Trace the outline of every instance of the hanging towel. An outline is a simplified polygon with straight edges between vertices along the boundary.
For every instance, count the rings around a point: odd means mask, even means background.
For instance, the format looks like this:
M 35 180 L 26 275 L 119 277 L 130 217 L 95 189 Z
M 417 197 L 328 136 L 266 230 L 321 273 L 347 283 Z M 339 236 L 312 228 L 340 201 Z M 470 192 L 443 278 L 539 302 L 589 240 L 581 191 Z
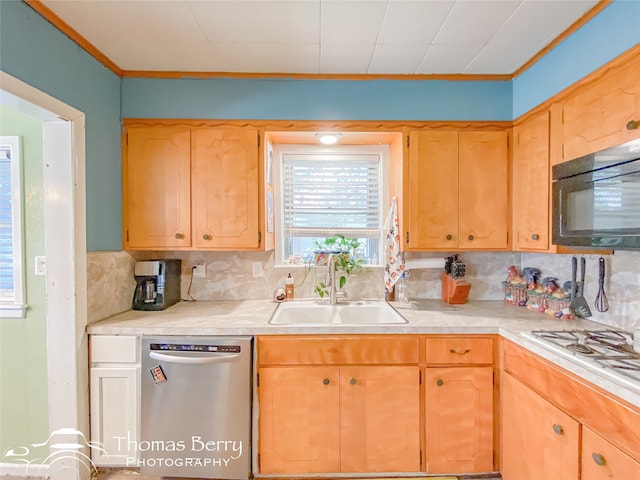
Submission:
M 391 206 L 383 227 L 385 233 L 384 256 L 385 265 L 384 270 L 384 281 L 387 292 L 391 292 L 395 284 L 402 276 L 405 269 L 403 259 L 400 250 L 400 243 L 399 226 L 396 197 L 392 198 Z

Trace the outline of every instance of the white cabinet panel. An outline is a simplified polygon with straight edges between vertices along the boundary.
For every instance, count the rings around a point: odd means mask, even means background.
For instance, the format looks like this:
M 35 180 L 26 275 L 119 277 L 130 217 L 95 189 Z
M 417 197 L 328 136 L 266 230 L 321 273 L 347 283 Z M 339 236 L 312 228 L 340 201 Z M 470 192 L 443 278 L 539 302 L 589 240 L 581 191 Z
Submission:
M 137 459 L 136 445 L 138 440 L 139 408 L 140 400 L 138 390 L 140 367 L 95 367 L 91 369 L 91 433 L 92 441 L 100 444 L 102 451 L 94 448 L 92 452 L 92 459 L 96 466 L 126 466 L 128 457 L 131 467 L 131 459 Z

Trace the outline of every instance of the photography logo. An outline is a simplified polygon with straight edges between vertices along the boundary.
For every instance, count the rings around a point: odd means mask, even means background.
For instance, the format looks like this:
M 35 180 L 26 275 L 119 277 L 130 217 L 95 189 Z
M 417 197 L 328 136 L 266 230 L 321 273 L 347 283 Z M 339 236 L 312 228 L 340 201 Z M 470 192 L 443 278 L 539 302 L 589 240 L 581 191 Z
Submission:
M 86 468 L 90 473 L 98 471 L 91 458 L 91 452 L 102 452 L 106 454 L 100 443 L 88 441 L 82 432 L 72 428 L 62 428 L 52 432 L 44 442 L 31 444 L 9 449 L 2 454 L 2 462 L 25 464 L 29 475 L 29 467 L 33 466 L 61 464 L 62 467 L 76 462 Z M 30 458 L 32 451 L 42 447 L 48 448 L 49 454 L 44 458 Z

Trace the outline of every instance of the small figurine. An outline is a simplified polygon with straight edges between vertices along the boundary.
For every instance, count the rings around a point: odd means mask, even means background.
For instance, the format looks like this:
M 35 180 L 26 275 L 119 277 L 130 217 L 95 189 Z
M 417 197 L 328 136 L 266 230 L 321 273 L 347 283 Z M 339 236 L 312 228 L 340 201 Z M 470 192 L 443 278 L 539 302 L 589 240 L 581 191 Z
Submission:
M 536 290 L 537 282 L 540 275 L 540 270 L 532 267 L 525 267 L 522 272 L 528 289 L 531 290 Z
M 524 277 L 523 277 L 518 273 L 517 268 L 513 265 L 512 265 L 508 267 L 508 273 L 506 282 L 509 284 L 514 285 L 523 285 L 526 283 Z

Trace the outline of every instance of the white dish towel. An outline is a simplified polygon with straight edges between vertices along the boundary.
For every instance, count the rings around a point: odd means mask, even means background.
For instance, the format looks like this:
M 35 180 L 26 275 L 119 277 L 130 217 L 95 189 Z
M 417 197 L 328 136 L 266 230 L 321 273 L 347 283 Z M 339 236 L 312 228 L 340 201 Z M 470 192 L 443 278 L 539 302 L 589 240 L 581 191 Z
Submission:
M 385 232 L 384 259 L 385 263 L 384 272 L 384 281 L 387 292 L 391 292 L 395 284 L 402 276 L 405 269 L 403 258 L 400 251 L 400 241 L 399 226 L 396 197 L 392 198 L 391 206 L 384 224 L 383 228 Z

